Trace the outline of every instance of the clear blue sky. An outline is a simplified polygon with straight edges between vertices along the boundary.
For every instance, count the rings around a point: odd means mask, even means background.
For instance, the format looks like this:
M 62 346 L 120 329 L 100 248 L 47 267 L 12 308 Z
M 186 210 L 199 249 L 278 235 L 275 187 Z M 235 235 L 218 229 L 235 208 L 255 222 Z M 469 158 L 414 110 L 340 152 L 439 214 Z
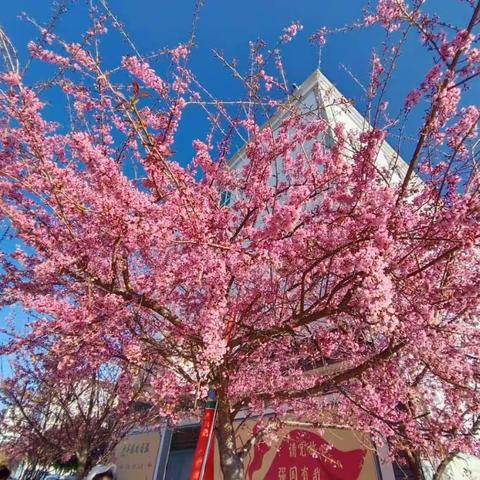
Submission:
M 308 38 L 322 26 L 332 27 L 345 25 L 360 17 L 366 0 L 205 0 L 198 25 L 197 48 L 193 54 L 191 66 L 201 81 L 217 96 L 224 99 L 236 99 L 239 94 L 238 85 L 232 81 L 228 72 L 212 55 L 212 48 L 222 50 L 227 58 L 237 58 L 242 66 L 248 65 L 248 41 L 261 38 L 271 45 L 275 44 L 283 28 L 296 19 L 305 26 L 295 41 L 283 49 L 289 81 L 300 84 L 318 65 L 318 49 L 309 43 Z M 165 47 L 173 47 L 189 38 L 195 1 L 191 0 L 111 0 L 111 9 L 123 22 L 141 52 L 146 53 Z M 321 69 L 346 97 L 355 99 L 361 104 L 363 93 L 348 74 L 341 68 L 342 63 L 364 83 L 368 83 L 369 59 L 372 47 L 380 45 L 384 35 L 378 27 L 362 31 L 336 35 L 330 39 L 323 51 Z M 3 0 L 0 15 L 0 21 L 17 47 L 21 58 L 26 59 L 26 43 L 37 35 L 35 28 L 17 17 L 23 10 L 42 24 L 50 19 L 53 9 L 51 0 Z M 417 38 L 406 45 L 394 82 L 390 86 L 389 100 L 391 113 L 395 114 L 401 107 L 405 96 L 420 80 L 432 60 L 422 50 Z M 175 149 L 178 159 L 183 164 L 188 163 L 191 152 L 191 142 L 196 137 L 203 137 L 207 126 L 199 120 L 198 112 L 187 112 Z M 86 0 L 78 0 L 62 18 L 56 31 L 68 41 L 78 41 L 86 26 Z M 426 0 L 426 8 L 431 8 L 455 23 L 464 21 L 468 10 L 459 0 Z M 120 54 L 130 53 L 121 40 L 109 40 L 103 51 L 104 58 L 119 58 Z M 420 112 L 412 117 L 408 133 L 414 136 L 421 117 Z M 472 102 L 480 97 L 480 89 L 477 81 L 466 98 Z M 30 72 L 31 80 L 38 80 L 40 73 L 35 65 Z M 58 113 L 52 105 L 48 114 L 54 117 Z M 408 160 L 408 144 L 402 153 Z M 20 314 L 16 324 L 21 324 L 24 317 Z
M 228 59 L 237 58 L 240 67 L 248 68 L 248 42 L 260 38 L 274 46 L 283 28 L 297 19 L 305 26 L 296 41 L 285 47 L 284 51 L 289 81 L 299 84 L 318 66 L 318 49 L 309 42 L 308 37 L 323 25 L 336 26 L 348 23 L 359 17 L 364 0 L 331 1 L 319 0 L 206 0 L 201 12 L 197 32 L 197 48 L 191 57 L 191 67 L 208 89 L 224 99 L 237 99 L 240 94 L 238 82 L 231 81 L 231 76 L 212 54 L 212 49 L 222 50 Z M 189 38 L 196 0 L 115 0 L 109 2 L 112 10 L 125 25 L 139 50 L 143 53 L 151 52 L 167 46 L 172 47 Z M 322 69 L 348 96 L 358 96 L 362 95 L 346 73 L 339 68 L 339 63 L 344 63 L 356 73 L 366 78 L 370 48 L 377 38 L 372 39 L 372 32 L 354 36 L 338 35 L 322 54 Z M 16 17 L 23 10 L 43 24 L 51 18 L 53 10 L 52 0 L 19 0 L 5 3 L 0 14 L 0 21 L 19 49 L 21 56 L 26 57 L 26 43 L 38 35 L 34 27 Z M 69 41 L 79 40 L 87 25 L 86 0 L 81 0 L 73 3 L 69 13 L 63 15 L 56 30 Z M 188 112 L 175 148 L 183 164 L 188 162 L 192 137 L 203 134 L 194 112 Z M 103 48 L 103 59 L 118 59 L 121 54 L 131 53 L 126 45 L 119 40 L 110 40 Z M 31 77 L 36 78 L 39 66 L 31 68 Z
M 274 46 L 282 29 L 294 20 L 299 20 L 305 27 L 295 41 L 284 48 L 285 61 L 290 82 L 301 83 L 318 65 L 318 49 L 308 41 L 309 37 L 322 26 L 333 27 L 345 25 L 361 17 L 366 0 L 205 0 L 198 25 L 197 48 L 193 54 L 191 66 L 200 79 L 212 92 L 225 99 L 238 98 L 238 84 L 232 81 L 229 74 L 213 56 L 212 49 L 221 49 L 228 58 L 235 58 L 245 67 L 248 62 L 248 41 L 261 38 Z M 189 37 L 195 0 L 114 0 L 110 2 L 112 11 L 121 19 L 142 53 L 151 52 L 166 46 L 175 46 Z M 340 65 L 344 65 L 365 85 L 368 81 L 369 58 L 372 47 L 379 47 L 384 36 L 378 27 L 366 30 L 332 36 L 323 51 L 321 67 L 324 74 L 348 97 L 361 102 L 364 93 Z M 16 0 L 2 3 L 0 21 L 18 47 L 22 57 L 26 56 L 26 43 L 37 35 L 35 28 L 17 17 L 23 10 L 43 24 L 50 19 L 53 9 L 53 0 Z M 392 114 L 397 113 L 407 92 L 416 85 L 431 62 L 422 50 L 418 39 L 412 40 L 406 46 L 395 80 L 390 86 L 390 109 Z M 57 29 L 61 36 L 70 41 L 78 41 L 87 24 L 86 0 L 71 1 L 70 11 L 62 17 Z M 190 156 L 192 139 L 205 133 L 207 126 L 199 122 L 195 112 L 188 112 L 175 149 L 181 163 L 187 163 Z M 426 0 L 426 6 L 455 23 L 463 21 L 470 10 L 458 0 Z M 110 40 L 103 48 L 103 58 L 118 58 L 122 54 L 129 53 L 126 45 L 119 40 Z M 408 132 L 414 134 L 420 117 L 414 116 Z M 469 97 L 480 94 L 478 83 Z M 30 74 L 35 77 L 37 70 L 33 67 Z

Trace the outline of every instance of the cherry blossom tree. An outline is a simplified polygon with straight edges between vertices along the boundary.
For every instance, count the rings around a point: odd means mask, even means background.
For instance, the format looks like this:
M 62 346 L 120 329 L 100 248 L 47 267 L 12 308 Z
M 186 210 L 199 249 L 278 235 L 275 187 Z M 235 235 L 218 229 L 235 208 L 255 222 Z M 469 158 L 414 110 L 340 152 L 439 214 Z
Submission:
M 2 435 L 2 445 L 12 458 L 22 462 L 27 466 L 27 476 L 32 473 L 28 468 L 48 467 L 54 465 L 76 465 L 77 478 L 82 479 L 91 466 L 99 461 L 108 459 L 114 448 L 123 437 L 134 428 L 156 419 L 152 405 L 147 403 L 146 377 L 128 375 L 125 369 L 119 370 L 118 366 L 106 365 L 84 377 L 77 374 L 73 379 L 64 378 L 59 381 L 56 377 L 56 368 L 36 357 L 29 362 L 17 363 L 13 377 L 2 382 L 0 395 L 4 411 L 1 427 Z M 48 355 L 48 362 L 52 362 L 52 356 Z
M 283 31 L 277 47 L 269 51 L 262 42 L 252 44 L 248 75 L 217 51 L 226 67 L 245 84 L 246 97 L 236 101 L 216 99 L 188 67 L 191 42 L 160 52 L 171 64 L 162 77 L 137 50 L 123 57 L 118 68 L 105 68 L 99 53 L 100 38 L 112 27 L 130 38 L 108 8 L 97 10 L 92 26 L 79 43 L 67 43 L 47 29 L 41 30 L 41 41 L 29 43 L 31 57 L 57 67 L 55 77 L 39 85 L 28 85 L 15 68 L 3 73 L 0 103 L 0 212 L 18 240 L 18 250 L 2 255 L 2 304 L 17 304 L 36 317 L 23 343 L 49 337 L 49 350 L 60 359 L 55 374 L 69 383 L 78 372 L 96 372 L 105 362 L 117 360 L 148 370 L 151 394 L 159 413 L 175 420 L 193 412 L 210 387 L 218 394 L 217 426 L 221 464 L 226 479 L 243 479 L 245 449 L 236 444 L 233 421 L 238 412 L 261 413 L 268 407 L 279 416 L 289 411 L 320 425 L 340 425 L 369 432 L 374 439 L 387 438 L 392 449 L 404 449 L 413 463 L 429 454 L 443 459 L 457 451 L 478 452 L 475 434 L 479 401 L 479 225 L 480 203 L 476 144 L 479 109 L 461 99 L 480 74 L 478 39 L 480 1 L 452 2 L 468 14 L 466 25 L 452 25 L 424 10 L 423 1 L 379 0 L 364 18 L 346 29 L 383 28 L 387 38 L 380 54 L 374 52 L 366 110 L 372 123 L 356 134 L 320 115 L 308 115 L 292 101 L 278 101 L 290 92 L 281 55 L 281 44 L 292 40 L 301 27 L 296 22 Z M 411 91 L 399 116 L 388 116 L 388 87 L 401 53 L 401 44 L 416 35 L 433 64 L 417 88 Z M 425 110 L 406 173 L 399 183 L 376 163 L 384 139 L 405 139 L 404 129 L 415 110 Z M 211 135 L 195 141 L 192 161 L 176 158 L 174 147 L 185 109 L 203 108 L 211 125 Z M 68 121 L 60 125 L 47 117 L 43 96 L 48 86 L 60 89 L 68 101 Z M 244 141 L 246 164 L 236 169 L 230 167 L 231 146 L 238 137 Z M 338 362 L 338 369 L 318 369 L 314 375 L 305 375 L 305 365 L 321 366 L 326 360 Z M 320 29 L 313 40 L 323 44 L 334 31 Z M 267 122 L 274 112 L 288 113 L 278 124 Z

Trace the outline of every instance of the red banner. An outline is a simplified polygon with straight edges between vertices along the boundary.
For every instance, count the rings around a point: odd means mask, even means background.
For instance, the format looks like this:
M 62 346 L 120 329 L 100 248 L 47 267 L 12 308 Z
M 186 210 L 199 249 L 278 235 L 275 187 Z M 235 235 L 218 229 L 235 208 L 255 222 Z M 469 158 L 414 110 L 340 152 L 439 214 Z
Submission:
M 363 464 L 367 450 L 360 449 L 344 452 L 332 446 L 317 434 L 307 430 L 292 430 L 282 441 L 268 470 L 263 480 L 358 480 Z M 246 479 L 251 480 L 254 473 L 262 468 L 265 454 L 271 449 L 266 443 L 259 443 L 254 448 L 253 460 L 248 467 Z
M 373 447 L 369 435 L 351 430 L 334 428 L 319 429 L 295 425 L 295 419 L 291 419 L 292 425 L 285 425 L 275 432 L 275 438 L 266 442 L 260 441 L 251 448 L 245 459 L 245 480 L 379 480 Z M 205 480 L 223 480 L 221 469 L 217 438 L 210 453 Z M 237 429 L 237 447 L 241 447 L 256 434 L 259 426 L 257 421 L 251 419 L 243 422 Z

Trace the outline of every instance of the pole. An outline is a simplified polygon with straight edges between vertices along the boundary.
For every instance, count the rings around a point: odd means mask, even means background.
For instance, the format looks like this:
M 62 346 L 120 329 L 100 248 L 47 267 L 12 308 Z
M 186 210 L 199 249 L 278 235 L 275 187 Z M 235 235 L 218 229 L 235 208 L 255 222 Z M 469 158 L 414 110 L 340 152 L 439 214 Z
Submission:
M 210 389 L 200 429 L 199 436 L 195 450 L 192 468 L 190 475 L 189 480 L 203 480 L 213 436 L 213 431 L 215 422 L 217 401 L 215 391 Z
M 209 452 L 213 436 L 213 432 L 216 414 L 217 400 L 215 391 L 210 388 L 206 405 L 199 433 L 199 437 L 195 451 L 192 468 L 190 475 L 189 480 L 204 480 L 204 475 L 209 457 Z M 234 319 L 230 318 L 227 324 L 226 335 L 225 335 L 227 347 L 230 341 L 234 325 Z M 213 480 L 213 475 L 211 479 L 206 480 Z

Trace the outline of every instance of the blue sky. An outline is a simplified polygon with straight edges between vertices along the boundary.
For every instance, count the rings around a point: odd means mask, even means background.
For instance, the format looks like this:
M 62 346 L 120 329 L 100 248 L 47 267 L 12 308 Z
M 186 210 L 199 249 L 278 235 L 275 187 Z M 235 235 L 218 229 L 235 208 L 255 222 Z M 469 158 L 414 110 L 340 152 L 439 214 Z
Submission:
M 261 38 L 273 47 L 283 28 L 298 19 L 305 27 L 295 41 L 284 47 L 283 51 L 289 82 L 300 84 L 318 66 L 318 48 L 309 42 L 309 37 L 322 26 L 333 27 L 343 26 L 361 17 L 366 0 L 247 0 L 238 1 L 206 0 L 200 15 L 197 33 L 197 47 L 193 53 L 190 65 L 198 77 L 214 94 L 223 99 L 237 99 L 240 93 L 239 86 L 212 53 L 212 49 L 222 50 L 228 59 L 236 58 L 246 69 L 248 64 L 248 42 Z M 140 52 L 147 53 L 166 47 L 173 47 L 189 38 L 196 0 L 110 0 L 110 8 L 125 25 Z M 366 85 L 368 80 L 370 54 L 373 47 L 380 47 L 385 36 L 379 27 L 332 36 L 322 51 L 321 70 L 340 90 L 344 95 L 357 101 L 360 108 L 365 94 L 346 71 L 344 67 Z M 52 0 L 17 0 L 13 2 L 3 2 L 0 21 L 18 48 L 21 57 L 26 58 L 26 43 L 37 36 L 36 28 L 17 18 L 23 10 L 43 25 L 51 18 L 54 7 Z M 387 97 L 390 102 L 390 113 L 395 115 L 402 106 L 405 95 L 418 84 L 426 70 L 431 65 L 431 61 L 415 35 L 406 45 L 394 80 L 390 85 L 390 91 Z M 86 28 L 88 18 L 85 0 L 68 1 L 70 9 L 59 21 L 56 31 L 68 41 L 78 41 Z M 201 137 L 207 132 L 207 125 L 199 119 L 199 111 L 187 111 L 175 149 L 182 165 L 188 163 L 191 153 L 191 142 L 197 136 Z M 458 0 L 426 0 L 425 8 L 433 10 L 454 23 L 465 23 L 469 10 Z M 103 59 L 117 61 L 122 54 L 130 53 L 127 46 L 118 38 L 108 38 L 103 48 Z M 414 136 L 421 117 L 420 109 L 412 118 L 408 132 Z M 38 66 L 34 65 L 30 72 L 30 78 L 35 81 L 39 74 Z M 480 93 L 478 83 L 468 96 L 472 98 Z M 408 159 L 409 145 L 404 153 Z M 58 114 L 53 107 L 52 116 Z
M 246 68 L 248 64 L 248 42 L 261 38 L 273 47 L 283 28 L 298 19 L 305 27 L 295 41 L 285 47 L 283 51 L 289 82 L 300 84 L 318 66 L 318 49 L 309 42 L 309 37 L 322 26 L 336 27 L 348 24 L 361 16 L 366 0 L 206 0 L 198 22 L 197 43 L 190 65 L 202 82 L 216 95 L 225 100 L 239 98 L 239 86 L 212 53 L 212 48 L 222 50 L 227 58 L 235 58 Z M 144 54 L 164 47 L 173 47 L 189 38 L 195 2 L 191 0 L 111 0 L 111 9 L 125 25 L 139 50 Z M 330 38 L 322 53 L 321 70 L 340 90 L 344 95 L 362 104 L 363 92 L 344 69 L 342 64 L 362 82 L 368 83 L 369 60 L 372 47 L 379 46 L 384 38 L 379 27 L 366 30 L 339 34 Z M 16 0 L 2 2 L 0 21 L 17 47 L 22 59 L 26 58 L 26 43 L 37 36 L 36 29 L 26 22 L 18 19 L 20 12 L 25 11 L 43 25 L 52 16 L 53 4 L 51 0 Z M 395 114 L 401 108 L 405 95 L 418 84 L 426 70 L 431 64 L 431 58 L 423 51 L 417 38 L 413 37 L 405 46 L 404 53 L 388 95 L 390 113 Z M 203 138 L 208 128 L 195 111 L 187 112 L 175 148 L 179 162 L 187 164 L 191 154 L 191 141 L 197 137 Z M 56 32 L 69 41 L 78 41 L 87 26 L 86 0 L 78 0 L 60 20 Z M 464 22 L 468 11 L 459 0 L 427 0 L 426 5 L 455 23 Z M 130 51 L 119 38 L 111 38 L 106 44 L 102 54 L 105 59 L 117 58 Z M 421 109 L 412 118 L 407 132 L 414 137 L 421 117 Z M 480 95 L 479 82 L 472 86 L 466 98 L 471 101 Z M 42 72 L 35 64 L 29 72 L 30 80 L 38 80 Z M 53 104 L 48 112 L 52 116 L 60 115 Z M 403 154 L 407 159 L 410 146 L 406 145 Z M 17 324 L 25 319 L 20 313 Z
M 222 50 L 228 58 L 237 58 L 240 67 L 248 65 L 248 42 L 261 38 L 273 47 L 283 28 L 296 19 L 305 27 L 294 42 L 286 46 L 283 51 L 289 80 L 299 84 L 318 66 L 318 49 L 309 42 L 309 37 L 322 26 L 336 27 L 348 24 L 361 17 L 366 0 L 244 0 L 240 1 L 206 0 L 198 22 L 197 47 L 192 57 L 191 66 L 200 79 L 212 92 L 225 99 L 238 98 L 238 84 L 232 81 L 229 73 L 212 54 L 212 48 Z M 195 0 L 164 1 L 160 0 L 114 0 L 110 2 L 112 10 L 125 25 L 141 53 L 151 52 L 166 46 L 172 47 L 188 39 L 190 33 Z M 334 35 L 323 50 L 321 68 L 323 72 L 347 97 L 355 99 L 361 104 L 363 92 L 343 67 L 347 68 L 362 82 L 367 83 L 371 47 L 379 47 L 384 37 L 379 28 Z M 52 0 L 18 0 L 4 3 L 0 15 L 0 23 L 4 26 L 18 48 L 21 56 L 25 58 L 27 42 L 37 35 L 35 28 L 18 18 L 19 13 L 25 11 L 43 25 L 51 18 L 53 7 Z M 431 61 L 421 48 L 418 39 L 414 37 L 406 46 L 395 80 L 391 84 L 389 99 L 392 114 L 396 114 L 409 90 L 417 84 Z M 73 1 L 69 12 L 62 16 L 57 28 L 61 36 L 70 41 L 78 41 L 87 24 L 86 0 Z M 188 113 L 175 149 L 182 163 L 187 163 L 191 152 L 191 139 L 205 134 L 206 126 L 199 123 L 195 112 Z M 453 22 L 461 22 L 469 11 L 457 0 L 426 0 L 426 8 L 434 10 Z M 119 38 L 112 38 L 105 44 L 102 56 L 106 59 L 118 59 L 121 54 L 129 53 L 128 48 Z M 413 116 L 410 130 L 413 134 L 420 116 Z M 38 69 L 34 66 L 31 70 L 31 78 L 35 79 Z

